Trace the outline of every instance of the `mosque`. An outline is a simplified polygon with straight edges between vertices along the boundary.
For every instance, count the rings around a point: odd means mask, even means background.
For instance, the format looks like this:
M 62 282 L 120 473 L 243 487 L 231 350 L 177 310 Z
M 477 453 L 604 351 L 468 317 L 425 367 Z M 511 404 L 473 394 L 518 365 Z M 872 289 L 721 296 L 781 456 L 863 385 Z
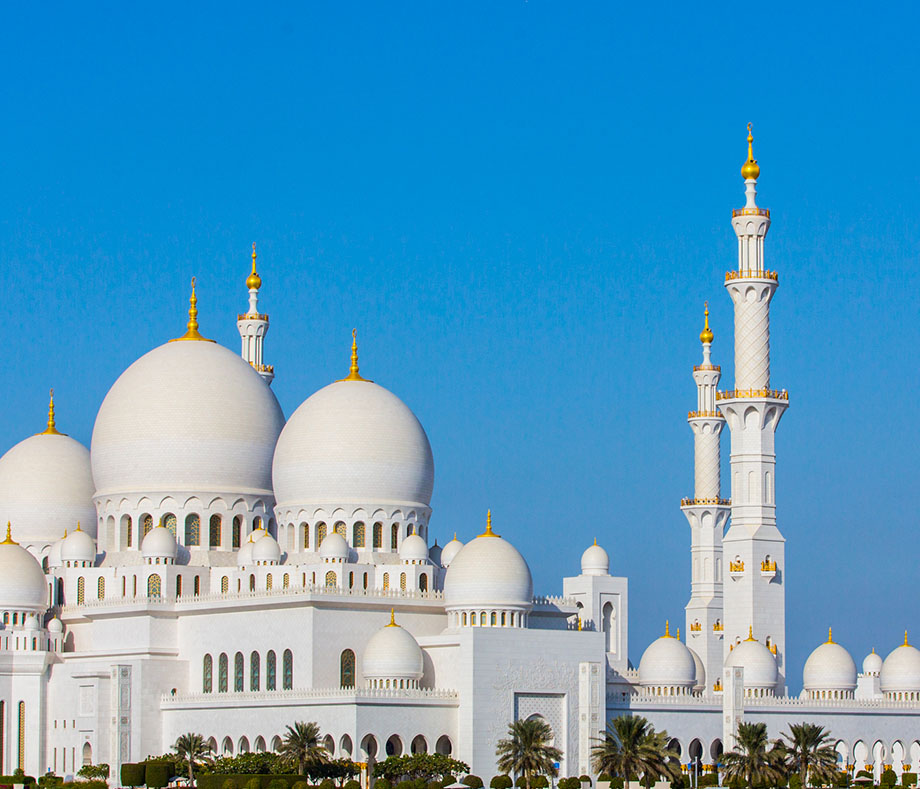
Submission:
M 108 763 L 117 777 L 120 765 L 167 751 L 180 733 L 198 731 L 220 755 L 275 749 L 287 723 L 316 720 L 331 754 L 365 763 L 394 754 L 432 752 L 454 755 L 486 779 L 496 773 L 495 745 L 511 720 L 541 716 L 552 726 L 564 776 L 589 773 L 592 742 L 612 716 L 635 711 L 669 732 L 681 759 L 694 772 L 710 769 L 732 745 L 739 720 L 765 721 L 774 737 L 791 722 L 809 720 L 834 733 L 841 769 L 915 771 L 920 767 L 920 652 L 905 640 L 883 659 L 873 652 L 858 666 L 830 633 L 804 663 L 802 695 L 788 696 L 785 639 L 785 541 L 776 521 L 774 436 L 790 397 L 770 381 L 769 309 L 779 276 L 764 265 L 770 213 L 755 202 L 759 171 L 748 132 L 744 207 L 731 212 L 739 263 L 723 282 L 734 305 L 735 384 L 722 391 L 706 312 L 701 362 L 692 369 L 698 399 L 688 418 L 695 442 L 695 491 L 680 506 L 690 525 L 690 591 L 683 631 L 666 632 L 646 648 L 636 670 L 628 658 L 628 579 L 610 574 L 608 555 L 600 544 L 589 545 L 557 596 L 535 596 L 528 562 L 489 519 L 468 542 L 432 540 L 433 455 L 423 426 L 399 397 L 360 374 L 355 340 L 348 374 L 313 394 L 286 420 L 271 388 L 274 372 L 263 355 L 270 317 L 260 311 L 255 246 L 248 280 L 248 309 L 237 317 L 242 353 L 226 349 L 200 334 L 194 280 L 186 333 L 142 355 L 116 380 L 99 408 L 89 450 L 59 430 L 52 400 L 46 429 L 14 445 L 0 460 L 0 519 L 8 525 L 0 553 L 0 773 L 73 775 L 84 763 Z M 730 499 L 721 497 L 720 446 L 726 425 L 731 439 Z

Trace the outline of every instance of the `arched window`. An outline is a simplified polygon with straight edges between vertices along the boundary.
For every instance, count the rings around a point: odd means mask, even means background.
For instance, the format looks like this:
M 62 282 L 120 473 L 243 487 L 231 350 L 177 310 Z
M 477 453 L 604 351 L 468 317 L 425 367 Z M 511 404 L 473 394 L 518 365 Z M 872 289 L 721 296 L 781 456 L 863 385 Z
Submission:
M 334 526 L 334 531 L 341 536 L 347 541 L 347 528 L 345 523 L 341 521 L 337 521 Z
M 105 600 L 105 581 L 104 577 L 99 576 L 97 583 L 97 600 Z
M 211 693 L 213 688 L 213 660 L 210 654 L 205 654 L 203 661 L 203 693 Z
M 162 592 L 161 579 L 158 574 L 151 574 L 147 580 L 147 595 L 149 598 L 160 597 Z
M 383 590 L 386 590 L 385 591 L 389 589 L 389 573 L 384 573 L 383 576 Z
M 251 592 L 256 590 L 255 589 L 255 576 L 256 575 L 252 574 L 249 577 L 249 589 Z
M 25 766 L 25 739 L 26 735 L 25 730 L 26 717 L 25 714 L 25 702 L 20 700 L 18 707 L 18 733 L 19 737 L 18 742 L 18 767 L 23 770 Z
M 200 592 L 200 576 L 196 575 L 194 578 L 193 587 L 193 596 L 199 596 Z
M 153 519 L 152 515 L 148 514 L 144 514 L 142 517 L 142 528 L 144 537 L 153 527 Z M 140 540 L 139 542 L 139 548 L 140 546 Z
M 289 588 L 290 582 L 290 577 L 289 573 L 285 573 L 283 576 L 283 588 L 285 589 Z
M 419 578 L 419 587 L 420 591 L 428 591 L 428 578 L 427 574 L 422 573 Z
M 273 691 L 276 689 L 276 656 L 274 651 L 268 651 L 266 659 L 266 690 Z
M 283 689 L 288 690 L 292 689 L 293 685 L 293 656 L 291 650 L 288 649 L 283 652 L 283 674 L 282 685 Z
M 477 624 L 477 616 L 476 612 L 472 612 L 471 615 L 471 625 L 476 626 Z
M 82 766 L 92 765 L 92 745 L 88 742 L 84 742 L 82 749 Z
M 354 574 L 353 572 L 349 572 L 348 579 L 348 587 L 349 589 L 353 588 L 354 584 Z
M 237 652 L 235 656 L 234 669 L 234 688 L 235 692 L 242 692 L 244 689 L 244 659 L 242 653 Z
M 325 522 L 318 522 L 316 525 L 316 537 L 315 546 L 317 550 L 321 547 L 322 542 L 325 538 L 327 531 L 327 527 Z
M 377 522 L 373 524 L 373 548 L 378 549 L 382 548 L 383 523 Z
M 266 577 L 266 589 L 270 591 L 273 587 L 273 578 L 271 573 L 269 573 Z
M 239 549 L 241 544 L 242 520 L 242 516 L 237 515 L 233 518 L 232 525 L 232 549 Z
M 133 536 L 132 519 L 130 515 L 125 515 L 122 519 L 122 529 L 125 539 L 125 546 L 130 549 L 133 545 Z
M 209 548 L 218 548 L 221 544 L 221 534 L 222 520 L 220 515 L 214 513 L 209 520 Z
M 414 525 L 409 523 L 406 529 L 406 535 L 407 537 L 412 535 L 414 531 Z
M 81 606 L 84 602 L 85 594 L 85 581 L 83 576 L 78 577 L 77 584 L 77 604 Z
M 176 581 L 176 597 L 179 598 L 182 596 L 182 576 L 177 574 Z
M 309 525 L 305 522 L 300 523 L 300 530 L 302 534 L 302 546 L 304 550 L 308 550 L 310 542 L 309 537 Z
M 262 519 L 260 516 L 256 516 L 253 521 L 253 531 L 260 530 L 262 529 Z
M 228 656 L 223 652 L 219 657 L 218 676 L 218 692 L 223 693 L 227 692 L 228 688 Z
M 200 518 L 198 514 L 190 514 L 186 517 L 185 524 L 185 546 L 200 546 Z
M 398 547 L 399 531 L 399 523 L 394 523 L 391 527 L 391 543 L 390 547 L 392 551 L 396 551 Z
M 365 523 L 359 521 L 354 524 L 354 529 L 353 546 L 357 548 L 361 548 L 365 547 Z
M 340 660 L 340 685 L 344 688 L 351 688 L 355 687 L 355 654 L 351 649 L 346 649 L 341 653 Z
M 260 656 L 258 652 L 252 651 L 250 659 L 250 690 L 256 692 L 260 690 Z
M 166 513 L 162 519 L 163 524 L 175 537 L 177 534 L 177 519 L 174 513 Z
M 335 587 L 337 584 L 336 572 L 332 571 L 328 571 L 325 576 L 325 587 Z
M 496 612 L 492 611 L 490 617 L 490 625 L 492 626 L 496 626 L 497 624 L 497 617 Z
M 405 591 L 407 587 L 407 578 L 406 573 L 400 573 L 400 590 Z
M 221 578 L 221 591 L 224 595 L 228 592 L 229 586 L 229 579 L 226 575 Z

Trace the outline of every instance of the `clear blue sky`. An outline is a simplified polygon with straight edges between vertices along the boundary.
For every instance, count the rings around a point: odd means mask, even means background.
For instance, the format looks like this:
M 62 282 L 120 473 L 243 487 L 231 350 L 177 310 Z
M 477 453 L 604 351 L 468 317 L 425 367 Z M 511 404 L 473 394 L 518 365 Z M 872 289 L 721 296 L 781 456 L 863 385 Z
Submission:
M 97 407 L 114 380 L 137 356 L 183 331 L 189 278 L 198 275 L 202 332 L 235 349 L 251 241 L 259 242 L 263 305 L 273 318 L 265 357 L 276 366 L 275 390 L 287 415 L 313 391 L 346 372 L 351 327 L 359 330 L 362 372 L 402 396 L 427 428 L 437 463 L 432 530 L 441 540 L 478 533 L 491 506 L 496 527 L 527 555 L 540 593 L 561 593 L 561 574 L 577 572 L 580 553 L 596 536 L 612 555 L 612 571 L 630 577 L 632 661 L 669 619 L 680 621 L 689 592 L 689 529 L 677 506 L 692 489 L 692 441 L 685 414 L 696 403 L 690 368 L 698 360 L 702 301 L 711 300 L 716 356 L 731 383 L 731 305 L 721 281 L 736 259 L 729 211 L 742 205 L 745 123 L 754 122 L 762 204 L 774 212 L 766 259 L 781 277 L 773 311 L 773 381 L 792 394 L 778 437 L 777 500 L 787 547 L 787 615 L 791 685 L 800 686 L 800 665 L 830 626 L 859 662 L 872 645 L 885 655 L 909 627 L 920 643 L 917 609 L 918 505 L 918 197 L 917 6 L 910 3 L 729 5 L 712 14 L 703 6 L 535 2 L 331 4 L 15 4 L 6 7 L 0 42 L 0 245 L 5 293 L 2 448 L 43 427 L 49 385 L 58 392 L 59 426 L 88 444 Z

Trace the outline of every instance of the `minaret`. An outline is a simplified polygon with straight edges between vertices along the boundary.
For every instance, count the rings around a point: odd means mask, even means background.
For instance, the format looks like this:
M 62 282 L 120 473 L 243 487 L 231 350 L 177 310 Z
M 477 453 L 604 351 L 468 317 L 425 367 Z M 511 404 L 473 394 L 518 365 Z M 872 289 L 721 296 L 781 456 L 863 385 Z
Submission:
M 788 392 L 770 389 L 769 305 L 778 284 L 778 276 L 764 267 L 764 239 L 770 226 L 769 210 L 756 206 L 756 184 L 761 170 L 753 156 L 751 129 L 748 125 L 748 159 L 742 168 L 746 194 L 745 208 L 733 210 L 732 226 L 738 238 L 738 270 L 726 273 L 725 286 L 733 300 L 735 320 L 735 390 L 717 393 L 718 406 L 726 419 L 731 435 L 731 525 L 722 542 L 729 575 L 724 587 L 724 656 L 728 654 L 729 646 L 746 637 L 751 627 L 756 638 L 767 643 L 776 654 L 780 677 L 778 691 L 782 691 L 785 674 L 785 619 L 784 538 L 776 526 L 774 433 L 788 404 Z
M 716 406 L 717 386 L 721 377 L 720 367 L 711 363 L 711 346 L 714 336 L 709 325 L 708 303 L 704 310 L 704 328 L 700 335 L 702 346 L 702 363 L 693 367 L 693 376 L 697 389 L 697 410 L 688 413 L 688 421 L 694 435 L 694 455 L 695 483 L 694 498 L 683 499 L 681 508 L 688 520 L 691 528 L 691 597 L 686 607 L 686 643 L 700 657 L 706 672 L 706 693 L 711 693 L 713 684 L 721 677 L 723 660 L 723 578 L 722 535 L 729 516 L 729 501 L 721 498 L 720 481 L 720 438 L 726 421 Z
M 263 359 L 263 349 L 264 339 L 269 327 L 269 316 L 258 312 L 258 292 L 262 283 L 256 269 L 256 243 L 252 244 L 252 270 L 246 281 L 249 294 L 249 308 L 247 313 L 238 315 L 238 328 L 242 341 L 242 358 L 250 364 L 263 378 L 270 385 L 274 377 L 273 366 L 264 364 Z

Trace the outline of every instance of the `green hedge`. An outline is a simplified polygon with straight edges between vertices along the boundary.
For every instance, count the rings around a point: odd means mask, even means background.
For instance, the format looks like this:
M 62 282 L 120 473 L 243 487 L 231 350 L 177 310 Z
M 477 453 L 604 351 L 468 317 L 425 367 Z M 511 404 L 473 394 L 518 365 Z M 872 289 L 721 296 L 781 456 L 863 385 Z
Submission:
M 34 777 L 25 775 L 14 775 L 10 776 L 0 776 L 0 784 L 9 785 L 20 783 L 25 784 L 35 784 L 36 780 Z
M 484 785 L 482 780 L 479 776 L 473 775 L 468 775 L 463 778 L 461 782 L 471 789 L 483 789 Z
M 212 773 L 212 774 L 195 776 L 198 789 L 310 789 L 310 785 L 306 781 L 304 776 L 297 775 L 259 774 L 233 774 Z
M 906 787 L 915 786 L 917 783 L 917 774 L 912 772 L 904 772 L 901 777 L 902 779 L 902 786 Z
M 567 777 L 559 779 L 557 786 L 560 789 L 581 789 L 581 782 L 579 778 L 575 777 Z
M 698 787 L 713 787 L 718 786 L 718 773 L 706 773 L 698 777 Z
M 391 781 L 385 778 L 377 778 L 374 783 L 374 789 L 392 789 L 392 785 Z
M 490 789 L 511 789 L 513 782 L 509 775 L 505 774 L 501 774 L 493 777 L 490 782 Z
M 142 763 L 123 763 L 121 767 L 121 785 L 127 787 L 143 786 L 145 782 L 145 765 Z

